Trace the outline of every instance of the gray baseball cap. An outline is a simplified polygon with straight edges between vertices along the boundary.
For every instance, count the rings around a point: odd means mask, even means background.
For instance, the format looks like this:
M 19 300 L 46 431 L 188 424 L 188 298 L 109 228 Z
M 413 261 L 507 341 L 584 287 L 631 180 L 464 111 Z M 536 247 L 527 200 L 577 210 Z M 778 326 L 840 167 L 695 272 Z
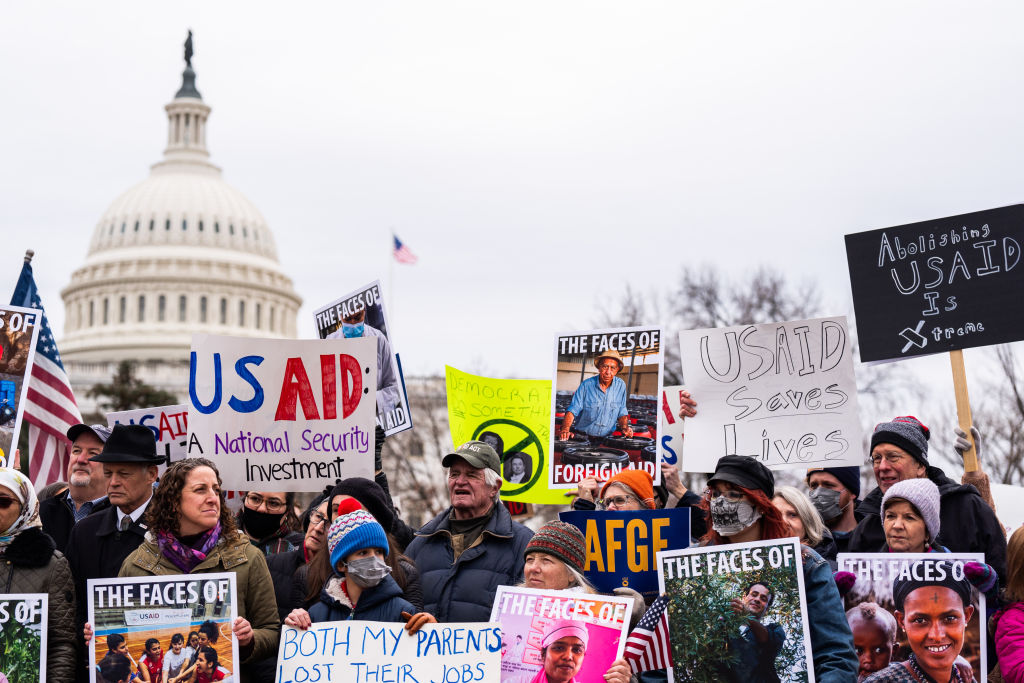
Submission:
M 461 458 L 477 469 L 488 468 L 501 475 L 501 461 L 495 449 L 484 441 L 468 441 L 457 448 L 455 452 L 447 454 L 442 461 L 443 467 L 451 467 L 456 458 Z

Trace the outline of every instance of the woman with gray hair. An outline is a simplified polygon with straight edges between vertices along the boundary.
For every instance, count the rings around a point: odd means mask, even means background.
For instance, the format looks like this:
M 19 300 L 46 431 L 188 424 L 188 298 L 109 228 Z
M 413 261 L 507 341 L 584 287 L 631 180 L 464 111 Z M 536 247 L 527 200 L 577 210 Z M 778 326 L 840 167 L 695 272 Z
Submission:
M 834 571 L 838 568 L 836 560 L 838 548 L 832 535 L 822 520 L 820 515 L 809 498 L 803 491 L 791 486 L 777 486 L 772 504 L 779 510 L 795 536 L 805 545 L 812 548 L 828 562 Z

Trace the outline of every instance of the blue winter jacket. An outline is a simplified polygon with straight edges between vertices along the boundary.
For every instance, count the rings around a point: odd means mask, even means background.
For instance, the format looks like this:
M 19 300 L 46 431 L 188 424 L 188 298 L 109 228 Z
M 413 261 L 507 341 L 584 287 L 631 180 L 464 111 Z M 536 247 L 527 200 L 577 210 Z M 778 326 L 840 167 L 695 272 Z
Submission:
M 315 623 L 332 621 L 353 620 L 388 622 L 402 622 L 401 612 L 405 611 L 413 615 L 417 611 L 411 603 L 404 599 L 402 590 L 391 576 L 385 576 L 381 583 L 374 587 L 363 590 L 354 609 L 335 597 L 341 595 L 340 578 L 332 576 L 322 590 L 319 601 L 309 608 L 310 620 Z
M 523 581 L 524 552 L 533 532 L 523 525 L 513 522 L 507 509 L 498 502 L 493 515 L 476 541 L 455 560 L 452 545 L 449 518 L 452 508 L 445 511 L 423 526 L 406 549 L 406 555 L 414 561 L 420 573 L 425 604 L 424 610 L 435 616 L 439 622 L 477 622 L 489 620 L 496 590 L 499 585 L 515 585 Z
M 810 548 L 802 545 L 804 583 L 807 602 L 807 617 L 809 628 L 815 680 L 821 683 L 849 683 L 857 680 L 859 662 L 853 647 L 853 638 L 846 617 L 843 603 L 836 586 L 831 568 L 827 561 Z

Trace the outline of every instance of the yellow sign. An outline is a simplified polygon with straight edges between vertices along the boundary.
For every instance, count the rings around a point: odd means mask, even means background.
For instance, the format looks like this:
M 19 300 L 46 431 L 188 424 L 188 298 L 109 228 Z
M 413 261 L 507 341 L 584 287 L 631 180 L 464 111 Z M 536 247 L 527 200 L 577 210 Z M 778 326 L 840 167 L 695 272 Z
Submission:
M 505 501 L 541 504 L 567 504 L 571 501 L 564 490 L 552 491 L 547 488 L 550 455 L 547 451 L 550 440 L 551 381 L 498 379 L 472 375 L 446 365 L 446 382 L 449 423 L 453 442 L 456 446 L 473 439 L 490 442 L 502 456 L 503 466 L 502 477 L 504 481 L 501 496 Z

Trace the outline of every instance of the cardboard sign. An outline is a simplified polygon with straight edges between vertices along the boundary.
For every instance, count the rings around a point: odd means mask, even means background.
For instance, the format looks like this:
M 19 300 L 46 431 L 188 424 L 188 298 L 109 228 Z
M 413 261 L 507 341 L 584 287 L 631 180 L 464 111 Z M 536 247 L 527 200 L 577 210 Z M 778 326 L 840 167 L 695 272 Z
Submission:
M 407 635 L 403 624 L 366 621 L 315 622 L 309 630 L 300 630 L 283 624 L 277 662 L 276 683 L 322 682 L 380 683 L 455 682 L 498 683 L 500 676 L 502 636 L 497 623 L 453 623 L 424 625 L 414 636 Z
M 46 679 L 48 616 L 48 594 L 0 594 L 0 673 L 4 674 L 11 683 L 44 683 Z
M 32 309 L 0 304 L 0 464 L 6 467 L 10 464 L 20 431 L 22 416 L 29 389 L 29 379 L 34 360 L 39 328 L 39 312 Z M 52 339 L 47 342 L 52 344 Z
M 986 345 L 1024 340 L 1024 266 L 1019 265 L 1024 241 L 1024 204 L 1012 206 L 846 235 L 845 239 L 862 361 L 894 359 Z
M 510 502 L 565 505 L 568 501 L 563 490 L 552 491 L 548 487 L 551 460 L 549 456 L 550 401 L 551 383 L 546 380 L 509 380 L 477 376 L 446 366 L 445 370 L 448 413 L 453 444 L 457 446 L 470 440 L 483 440 L 493 446 L 503 461 L 502 476 L 504 480 L 501 492 L 501 500 Z
M 154 637 L 160 644 L 161 669 L 164 658 L 180 674 L 190 666 L 180 653 L 175 653 L 170 640 L 179 633 L 187 641 L 190 632 L 207 623 L 206 629 L 215 629 L 216 640 L 211 639 L 210 646 L 216 654 L 216 668 L 227 677 L 235 673 L 236 682 L 240 662 L 237 641 L 232 632 L 232 625 L 237 615 L 236 575 L 232 572 L 223 573 L 100 579 L 88 579 L 88 622 L 93 625 L 95 635 L 88 647 L 91 683 L 98 683 L 97 667 L 123 639 L 134 672 L 147 665 L 146 642 Z M 204 655 L 202 659 L 211 665 L 213 658 Z M 158 662 L 148 662 L 154 669 Z
M 176 405 L 106 413 L 107 423 L 111 428 L 118 424 L 137 424 L 148 427 L 153 432 L 156 439 L 157 454 L 166 458 L 168 464 L 187 457 L 188 415 L 188 405 Z
M 844 316 L 680 332 L 681 361 L 688 388 L 699 403 L 699 416 L 688 421 L 683 456 L 683 471 L 712 473 L 720 457 L 727 455 L 748 455 L 775 469 L 857 465 L 862 463 L 860 422 L 850 340 Z
M 490 621 L 500 622 L 502 642 L 501 683 L 530 683 L 542 669 L 546 674 L 556 669 L 565 657 L 571 658 L 572 678 L 576 683 L 605 683 L 604 675 L 614 660 L 622 657 L 634 598 L 563 591 L 552 591 L 498 586 Z M 559 654 L 560 650 L 565 650 L 565 656 Z
M 275 340 L 203 335 L 194 335 L 191 356 L 188 455 L 210 458 L 217 466 L 225 488 L 242 490 L 313 491 L 348 477 L 373 478 L 375 413 L 376 345 L 373 339 L 315 340 Z
M 657 596 L 659 591 L 656 556 L 659 551 L 681 549 L 689 546 L 690 512 L 688 508 L 632 511 L 572 511 L 559 513 L 560 520 L 576 526 L 585 535 L 587 552 L 584 573 L 598 591 L 608 593 L 619 587 L 628 587 L 642 594 L 649 605 Z
M 552 489 L 573 489 L 585 478 L 592 477 L 602 482 L 623 469 L 644 469 L 650 473 L 656 484 L 660 483 L 659 409 L 663 374 L 662 329 L 654 327 L 634 327 L 559 334 L 555 341 L 554 366 L 554 394 L 552 398 L 550 451 L 553 459 L 549 483 Z M 603 377 L 596 364 L 597 360 L 610 364 L 605 352 L 617 353 L 621 360 L 621 369 Z M 623 418 L 629 434 L 622 431 Z
M 971 561 L 984 563 L 984 553 L 840 553 L 837 558 L 839 570 L 854 573 L 856 581 L 844 599 L 855 645 L 868 648 L 876 653 L 869 662 L 861 660 L 861 674 L 868 675 L 893 663 L 907 660 L 912 651 L 920 657 L 932 658 L 924 638 L 908 617 L 905 611 L 919 607 L 920 599 L 909 606 L 905 602 L 903 614 L 898 614 L 893 599 L 893 584 L 898 577 L 935 580 L 936 585 L 945 580 L 947 571 L 954 579 L 964 579 L 964 563 Z M 987 674 L 987 645 L 984 595 L 972 590 L 972 616 L 944 614 L 944 633 L 952 646 L 941 657 L 952 665 L 957 658 L 963 658 L 964 665 L 973 669 L 974 681 L 984 681 Z M 963 612 L 963 602 L 949 589 L 941 590 L 937 597 L 926 589 L 918 598 L 928 594 L 925 606 L 929 610 L 938 605 L 949 608 L 951 598 L 954 610 Z M 909 602 L 915 591 L 906 597 Z
M 387 436 L 413 428 L 406 389 L 397 355 L 394 351 L 379 280 L 352 292 L 315 311 L 314 318 L 319 339 L 372 338 L 377 343 L 376 356 L 376 422 L 385 432 Z
M 796 538 L 666 551 L 658 554 L 660 589 L 668 598 L 668 619 L 674 680 L 753 680 L 755 667 L 771 668 L 781 680 L 814 680 L 800 545 Z M 767 640 L 759 642 L 752 629 L 753 621 L 766 632 Z M 759 680 L 771 680 L 770 675 L 762 675 Z

